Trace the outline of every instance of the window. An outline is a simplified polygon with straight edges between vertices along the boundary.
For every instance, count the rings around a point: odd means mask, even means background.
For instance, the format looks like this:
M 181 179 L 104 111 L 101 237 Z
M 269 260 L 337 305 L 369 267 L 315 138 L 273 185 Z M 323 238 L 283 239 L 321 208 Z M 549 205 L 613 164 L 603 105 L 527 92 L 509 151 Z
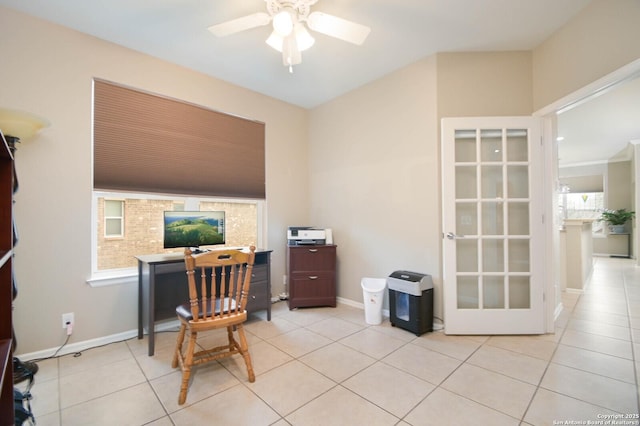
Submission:
M 124 236 L 124 231 L 123 227 L 124 221 L 124 202 L 121 200 L 115 200 L 103 199 L 104 207 L 104 234 L 105 238 L 122 237 Z
M 604 192 L 591 192 L 577 193 L 561 192 L 559 196 L 558 204 L 562 212 L 562 219 L 593 219 L 592 229 L 593 235 L 603 235 L 604 231 L 603 222 L 597 221 L 605 207 L 604 204 Z
M 223 113 L 200 106 L 96 79 L 93 88 L 93 204 L 92 283 L 102 277 L 137 276 L 137 260 L 134 256 L 182 250 L 163 250 L 163 211 L 224 210 L 226 214 L 226 245 L 232 247 L 255 245 L 262 248 L 262 216 L 265 194 L 265 123 Z
M 135 256 L 160 253 L 183 252 L 181 248 L 163 249 L 163 211 L 168 210 L 178 211 L 191 210 L 199 210 L 203 211 L 224 210 L 226 214 L 226 247 L 236 247 L 254 245 L 261 246 L 261 240 L 259 226 L 261 222 L 262 202 L 258 200 L 225 199 L 208 197 L 197 198 L 193 197 L 186 198 L 148 194 L 132 194 L 101 192 L 95 191 L 94 202 L 97 214 L 94 233 L 95 260 L 93 270 L 95 277 L 107 273 L 112 276 L 115 271 L 136 273 L 137 261 Z M 117 228 L 113 223 L 127 231 L 112 239 L 111 228 Z M 114 212 L 127 212 L 123 215 L 113 216 Z
M 577 174 L 574 170 L 574 175 L 560 177 L 560 191 L 558 195 L 558 205 L 560 209 L 560 219 L 593 219 L 592 230 L 594 236 L 604 235 L 604 227 L 602 222 L 597 221 L 605 207 L 604 178 L 603 174 Z

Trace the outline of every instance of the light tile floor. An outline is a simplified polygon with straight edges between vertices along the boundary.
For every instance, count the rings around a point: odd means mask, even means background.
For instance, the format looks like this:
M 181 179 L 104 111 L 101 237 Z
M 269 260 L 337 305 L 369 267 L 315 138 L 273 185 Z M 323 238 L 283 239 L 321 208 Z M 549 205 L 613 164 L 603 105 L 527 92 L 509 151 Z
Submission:
M 147 357 L 147 340 L 134 339 L 84 351 L 80 356 L 69 355 L 41 362 L 32 391 L 32 405 L 39 425 L 259 425 L 543 425 L 566 424 L 605 424 L 610 419 L 617 420 L 608 424 L 638 424 L 638 380 L 640 341 L 640 271 L 631 260 L 596 258 L 593 274 L 585 294 L 563 294 L 564 309 L 557 322 L 556 333 L 542 336 L 447 336 L 437 331 L 420 337 L 390 325 L 387 318 L 379 327 L 366 325 L 363 310 L 341 305 L 336 308 L 314 308 L 289 311 L 285 303 L 274 303 L 272 322 L 253 317 L 246 325 L 256 376 L 256 383 L 248 383 L 242 361 L 238 358 L 197 369 L 184 406 L 176 404 L 181 374 L 170 367 L 175 332 L 158 333 L 155 356 Z

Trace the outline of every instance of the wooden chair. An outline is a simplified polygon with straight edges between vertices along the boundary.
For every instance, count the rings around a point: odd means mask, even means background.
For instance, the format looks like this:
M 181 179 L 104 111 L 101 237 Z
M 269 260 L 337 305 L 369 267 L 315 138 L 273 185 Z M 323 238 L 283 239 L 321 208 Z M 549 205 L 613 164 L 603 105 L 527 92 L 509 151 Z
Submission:
M 214 250 L 194 255 L 189 249 L 184 250 L 190 301 L 176 308 L 176 312 L 181 324 L 172 363 L 173 369 L 179 365 L 182 371 L 182 381 L 178 401 L 180 405 L 185 404 L 192 367 L 204 363 L 239 354 L 243 356 L 247 369 L 249 381 L 254 382 L 255 376 L 242 324 L 247 320 L 246 306 L 255 255 L 255 247 L 251 246 L 249 252 L 228 249 Z M 229 344 L 208 349 L 197 350 L 196 341 L 199 332 L 226 327 Z M 188 341 L 183 349 L 184 338 L 188 331 Z M 196 278 L 196 271 L 199 271 L 199 279 Z M 234 330 L 237 334 L 238 340 L 234 337 Z

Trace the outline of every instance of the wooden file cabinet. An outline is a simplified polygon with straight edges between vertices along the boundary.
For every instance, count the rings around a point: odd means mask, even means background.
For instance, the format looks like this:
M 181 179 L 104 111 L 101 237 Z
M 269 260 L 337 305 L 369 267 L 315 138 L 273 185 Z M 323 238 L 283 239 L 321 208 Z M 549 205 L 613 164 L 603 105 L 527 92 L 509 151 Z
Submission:
M 336 245 L 322 245 L 320 246 L 288 246 L 287 255 L 289 282 L 289 309 L 301 307 L 326 306 L 336 307 Z

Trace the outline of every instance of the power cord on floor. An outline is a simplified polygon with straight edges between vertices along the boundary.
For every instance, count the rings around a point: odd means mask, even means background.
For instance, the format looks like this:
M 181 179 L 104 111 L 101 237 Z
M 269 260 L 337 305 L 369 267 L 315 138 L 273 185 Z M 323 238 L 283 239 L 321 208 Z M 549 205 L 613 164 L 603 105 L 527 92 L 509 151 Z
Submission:
M 47 360 L 59 357 L 59 352 L 66 346 L 70 339 L 70 335 L 67 335 L 64 341 L 61 346 L 57 348 L 53 354 L 49 356 L 30 360 L 30 362 L 36 363 Z M 134 339 L 135 337 L 132 337 L 124 339 L 118 341 L 110 342 L 100 345 L 94 346 L 87 348 L 82 351 L 78 351 L 72 354 L 76 358 L 82 356 L 83 351 L 86 350 L 98 348 L 110 345 L 115 343 L 119 343 Z M 155 332 L 156 334 L 163 333 L 177 333 L 179 329 L 172 330 L 171 328 L 166 330 L 160 330 Z M 148 333 L 143 334 L 148 336 Z
M 33 362 L 39 362 L 57 357 L 59 352 L 66 346 L 70 338 L 70 335 L 66 335 L 65 341 L 62 344 L 51 356 L 36 359 L 30 360 Z

